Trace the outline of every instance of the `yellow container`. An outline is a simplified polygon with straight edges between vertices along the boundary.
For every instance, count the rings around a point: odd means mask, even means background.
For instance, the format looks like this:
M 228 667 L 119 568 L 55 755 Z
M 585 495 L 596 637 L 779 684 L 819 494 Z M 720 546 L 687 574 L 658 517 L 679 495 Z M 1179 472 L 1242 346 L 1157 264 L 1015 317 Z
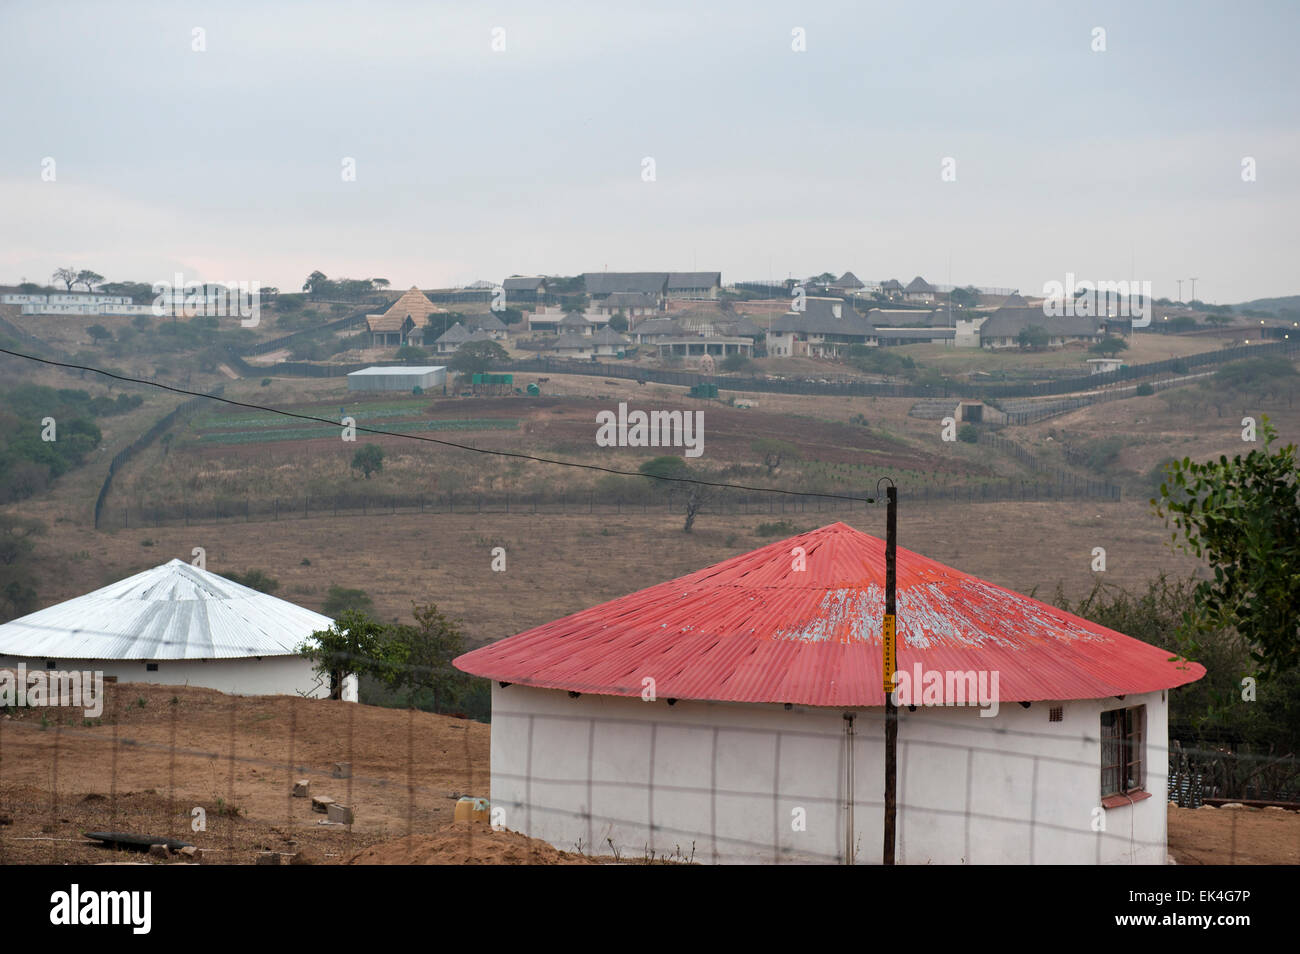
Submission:
M 454 822 L 471 821 L 477 821 L 487 823 L 489 819 L 489 799 L 467 796 L 462 796 L 455 805 Z

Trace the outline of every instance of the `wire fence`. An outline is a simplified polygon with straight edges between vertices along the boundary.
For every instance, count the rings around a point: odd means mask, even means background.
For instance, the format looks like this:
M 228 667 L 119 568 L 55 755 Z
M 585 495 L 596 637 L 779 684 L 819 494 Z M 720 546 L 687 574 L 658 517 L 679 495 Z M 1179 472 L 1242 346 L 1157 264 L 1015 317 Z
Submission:
M 112 489 L 113 478 L 120 468 L 148 447 L 163 434 L 170 429 L 177 420 L 209 404 L 207 397 L 195 397 L 181 403 L 157 421 L 146 431 L 117 453 L 113 457 L 94 506 L 94 525 L 96 529 L 100 528 L 106 501 Z M 219 385 L 211 392 L 219 397 L 223 391 L 223 386 Z
M 672 493 L 625 496 L 603 493 L 429 493 L 407 494 L 352 493 L 282 497 L 134 503 L 97 508 L 97 529 L 137 528 L 230 521 L 256 522 L 327 517 L 455 514 L 609 516 L 657 513 L 685 515 L 689 489 Z M 1020 502 L 1054 502 L 1080 500 L 1119 502 L 1122 488 L 1104 481 L 1080 477 L 1065 470 L 1039 465 L 1045 480 L 1031 481 L 1012 479 L 946 486 L 899 487 L 899 500 L 927 505 Z M 837 517 L 868 509 L 865 490 L 862 498 L 779 493 L 748 494 L 714 490 L 698 512 L 702 516 L 811 516 Z
M 554 862 L 559 852 L 633 862 L 879 863 L 883 810 L 883 710 L 716 706 L 702 701 L 624 698 L 498 686 L 491 725 L 426 712 L 291 695 L 250 694 L 172 685 L 163 671 L 145 680 L 107 682 L 96 717 L 61 706 L 10 706 L 0 720 L 0 747 L 7 769 L 0 783 L 0 864 L 92 863 L 107 856 L 102 841 L 142 849 L 155 842 L 158 859 L 214 863 L 483 861 L 509 848 L 515 861 Z M 1000 718 L 931 707 L 899 710 L 898 856 L 900 863 L 1164 863 L 1167 851 L 1209 864 L 1252 861 L 1274 849 L 1267 831 L 1246 824 L 1251 812 L 1215 812 L 1168 824 L 1166 799 L 1188 809 L 1229 798 L 1274 800 L 1293 810 L 1300 777 L 1295 758 L 1231 753 L 1150 737 L 1137 752 L 1143 767 L 1123 795 L 1105 799 L 1103 700 L 1002 707 Z M 465 796 L 484 799 L 481 824 L 453 824 Z M 489 827 L 530 836 L 528 843 L 492 832 Z M 1204 830 L 1228 836 L 1198 841 Z

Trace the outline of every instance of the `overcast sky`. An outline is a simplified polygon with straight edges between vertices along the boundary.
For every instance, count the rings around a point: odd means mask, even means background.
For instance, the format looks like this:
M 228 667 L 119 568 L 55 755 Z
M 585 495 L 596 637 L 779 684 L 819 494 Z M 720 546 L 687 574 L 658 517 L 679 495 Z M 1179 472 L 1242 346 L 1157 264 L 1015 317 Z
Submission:
M 1175 279 L 1198 276 L 1197 297 L 1216 303 L 1299 293 L 1297 3 L 1178 3 L 698 3 L 128 3 L 0 2 L 0 282 L 43 281 L 61 264 L 94 269 L 111 279 L 249 281 L 296 290 L 310 271 L 433 287 L 528 273 L 570 274 L 595 270 L 721 270 L 726 281 L 853 270 L 859 277 L 1015 287 L 1030 294 L 1063 277 L 1151 280 L 1155 296 L 1176 296 Z M 1242 181 L 1242 158 L 1255 159 L 1257 181 Z M 956 181 L 941 180 L 944 157 L 955 159 Z M 805 30 L 806 52 L 791 50 L 794 28 Z M 1105 52 L 1093 52 L 1095 27 L 1105 28 Z M 355 159 L 355 182 L 341 176 L 344 157 Z M 504 29 L 505 51 L 493 51 L 493 28 Z M 654 158 L 655 181 L 643 181 L 644 158 Z

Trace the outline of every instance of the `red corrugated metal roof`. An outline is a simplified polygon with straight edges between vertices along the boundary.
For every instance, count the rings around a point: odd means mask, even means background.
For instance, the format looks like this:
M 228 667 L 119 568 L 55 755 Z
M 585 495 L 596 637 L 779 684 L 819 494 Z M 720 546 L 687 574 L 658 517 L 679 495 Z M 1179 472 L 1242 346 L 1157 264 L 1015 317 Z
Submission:
M 828 706 L 883 706 L 881 628 L 884 603 L 884 541 L 838 522 L 520 633 L 458 657 L 454 665 L 469 673 L 511 683 L 605 695 L 640 696 L 645 676 L 654 678 L 657 697 Z M 1206 670 L 1197 663 L 1170 661 L 1170 653 L 898 547 L 897 577 L 898 669 L 910 672 L 918 661 L 926 671 L 998 671 L 1001 702 L 1098 698 L 1170 688 L 1198 680 Z M 806 570 L 793 570 L 795 546 L 804 548 Z

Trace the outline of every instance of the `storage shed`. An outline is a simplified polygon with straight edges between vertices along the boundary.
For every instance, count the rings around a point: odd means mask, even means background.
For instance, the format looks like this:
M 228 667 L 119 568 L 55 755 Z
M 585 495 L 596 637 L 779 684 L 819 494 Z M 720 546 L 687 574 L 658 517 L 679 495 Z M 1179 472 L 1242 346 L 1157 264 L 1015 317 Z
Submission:
M 347 374 L 348 391 L 402 391 L 409 392 L 418 385 L 422 390 L 444 386 L 446 379 L 446 368 L 442 366 L 377 366 L 366 368 Z
M 706 862 L 880 862 L 883 825 L 883 750 L 882 625 L 885 573 L 885 541 L 837 522 L 487 645 L 456 659 L 457 668 L 492 680 L 491 799 L 507 827 L 562 847 L 614 845 L 627 856 L 683 850 Z M 1203 666 L 899 547 L 897 594 L 899 697 L 897 856 L 900 863 L 1165 863 L 1166 855 L 1167 712 L 1170 690 L 1201 678 Z
M 0 667 L 12 668 L 23 662 L 28 669 L 97 670 L 124 682 L 199 686 L 242 695 L 295 694 L 327 697 L 329 686 L 313 670 L 313 663 L 295 652 L 311 633 L 331 627 L 330 618 L 178 560 L 174 560 L 78 597 L 0 625 Z

